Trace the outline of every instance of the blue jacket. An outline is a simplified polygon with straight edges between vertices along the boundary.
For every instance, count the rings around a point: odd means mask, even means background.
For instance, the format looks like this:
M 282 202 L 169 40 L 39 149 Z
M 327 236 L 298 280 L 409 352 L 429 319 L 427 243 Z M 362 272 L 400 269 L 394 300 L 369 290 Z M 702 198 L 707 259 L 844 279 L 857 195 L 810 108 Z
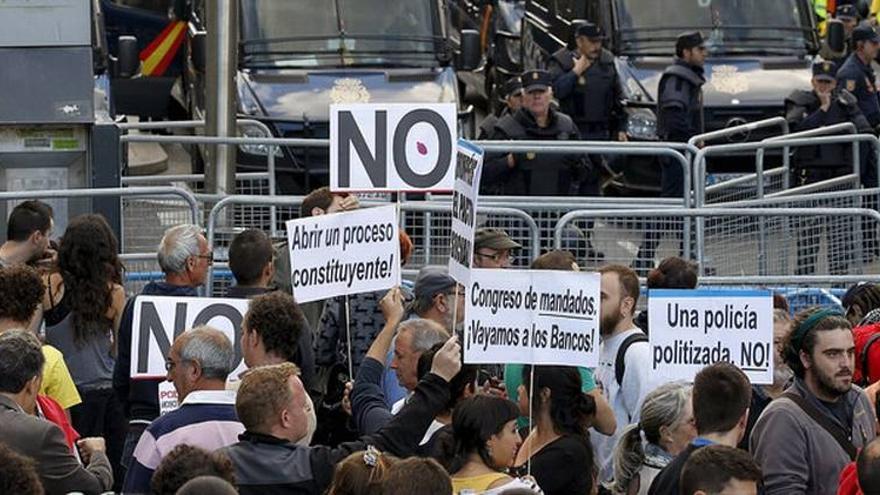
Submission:
M 856 53 L 852 53 L 837 72 L 838 86 L 853 94 L 858 100 L 859 107 L 871 126 L 876 127 L 880 122 L 880 105 L 875 84 L 875 74 L 870 65 L 863 64 Z

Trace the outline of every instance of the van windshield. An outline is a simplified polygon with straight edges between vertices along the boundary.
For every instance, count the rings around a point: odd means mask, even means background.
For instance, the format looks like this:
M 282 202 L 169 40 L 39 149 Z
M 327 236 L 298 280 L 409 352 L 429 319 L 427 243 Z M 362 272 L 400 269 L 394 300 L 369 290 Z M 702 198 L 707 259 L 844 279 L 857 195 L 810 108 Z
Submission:
M 640 0 L 615 0 L 615 12 L 618 25 L 618 34 L 622 53 L 668 55 L 673 52 L 674 40 L 681 32 L 700 29 L 707 38 L 707 47 L 712 55 L 763 52 L 773 54 L 800 54 L 813 48 L 812 25 L 810 21 L 811 12 L 805 9 L 808 3 L 797 0 L 670 0 L 647 2 Z
M 413 0 L 389 2 L 385 0 L 327 0 L 319 2 L 312 0 L 241 0 L 241 53 L 245 65 L 264 65 L 289 67 L 340 66 L 424 66 L 437 64 L 436 52 L 444 46 L 435 13 L 436 3 L 430 0 Z

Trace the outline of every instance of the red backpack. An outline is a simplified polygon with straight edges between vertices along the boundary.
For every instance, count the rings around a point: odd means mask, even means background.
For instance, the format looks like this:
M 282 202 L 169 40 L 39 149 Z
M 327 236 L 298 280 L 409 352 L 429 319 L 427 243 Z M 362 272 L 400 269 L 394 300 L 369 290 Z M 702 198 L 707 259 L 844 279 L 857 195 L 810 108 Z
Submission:
M 872 384 L 880 380 L 880 323 L 876 323 L 869 325 L 855 328 L 853 332 L 856 354 L 854 375 L 853 379 L 856 384 L 863 386 Z

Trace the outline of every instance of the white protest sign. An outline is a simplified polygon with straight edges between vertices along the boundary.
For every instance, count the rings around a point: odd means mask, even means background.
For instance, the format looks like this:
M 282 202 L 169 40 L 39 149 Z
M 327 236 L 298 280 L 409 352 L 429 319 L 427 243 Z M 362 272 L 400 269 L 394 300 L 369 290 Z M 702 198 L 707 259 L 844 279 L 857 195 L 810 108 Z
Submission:
M 437 104 L 335 104 L 330 106 L 330 189 L 334 191 L 449 191 L 453 189 L 457 116 L 456 105 L 452 103 Z
M 663 290 L 648 291 L 649 335 L 652 357 L 651 373 L 658 383 L 676 380 L 693 381 L 694 376 L 705 366 L 721 361 L 733 363 L 744 371 L 752 384 L 771 384 L 773 380 L 773 314 L 772 295 L 769 291 L 751 290 Z
M 158 391 L 160 414 L 161 416 L 178 408 L 178 395 L 173 383 L 168 381 L 159 382 Z
M 598 365 L 599 347 L 600 276 L 595 273 L 534 270 L 472 269 L 466 294 L 464 359 L 466 363 L 498 363 L 564 365 L 592 367 Z
M 241 353 L 240 344 L 241 324 L 249 306 L 249 300 L 243 299 L 152 296 L 138 296 L 135 301 L 133 315 L 130 377 L 135 378 L 166 378 L 165 364 L 171 345 L 176 337 L 185 331 L 198 326 L 207 325 L 224 332 L 235 349 L 236 369 L 229 375 L 234 378 L 246 369 Z
M 467 284 L 469 276 L 469 271 L 473 264 L 473 244 L 476 227 L 476 213 L 483 157 L 483 150 L 464 140 L 459 140 L 458 144 L 452 205 L 451 237 L 450 256 L 448 267 L 449 274 L 459 283 Z
M 399 231 L 395 204 L 334 214 L 316 216 L 288 221 L 287 228 L 293 294 L 296 300 L 301 303 L 344 295 L 388 289 L 400 283 Z

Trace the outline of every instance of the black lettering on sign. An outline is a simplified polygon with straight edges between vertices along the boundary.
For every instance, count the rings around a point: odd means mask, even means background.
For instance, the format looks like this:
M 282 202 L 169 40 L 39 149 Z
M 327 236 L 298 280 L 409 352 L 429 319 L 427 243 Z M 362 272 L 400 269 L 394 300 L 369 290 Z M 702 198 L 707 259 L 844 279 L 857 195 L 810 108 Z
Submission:
M 370 152 L 366 141 L 350 111 L 339 112 L 337 129 L 340 142 L 338 150 L 339 187 L 350 187 L 351 174 L 350 151 L 352 145 L 363 166 L 374 187 L 381 188 L 387 187 L 387 111 L 377 111 L 375 115 L 375 157 Z

